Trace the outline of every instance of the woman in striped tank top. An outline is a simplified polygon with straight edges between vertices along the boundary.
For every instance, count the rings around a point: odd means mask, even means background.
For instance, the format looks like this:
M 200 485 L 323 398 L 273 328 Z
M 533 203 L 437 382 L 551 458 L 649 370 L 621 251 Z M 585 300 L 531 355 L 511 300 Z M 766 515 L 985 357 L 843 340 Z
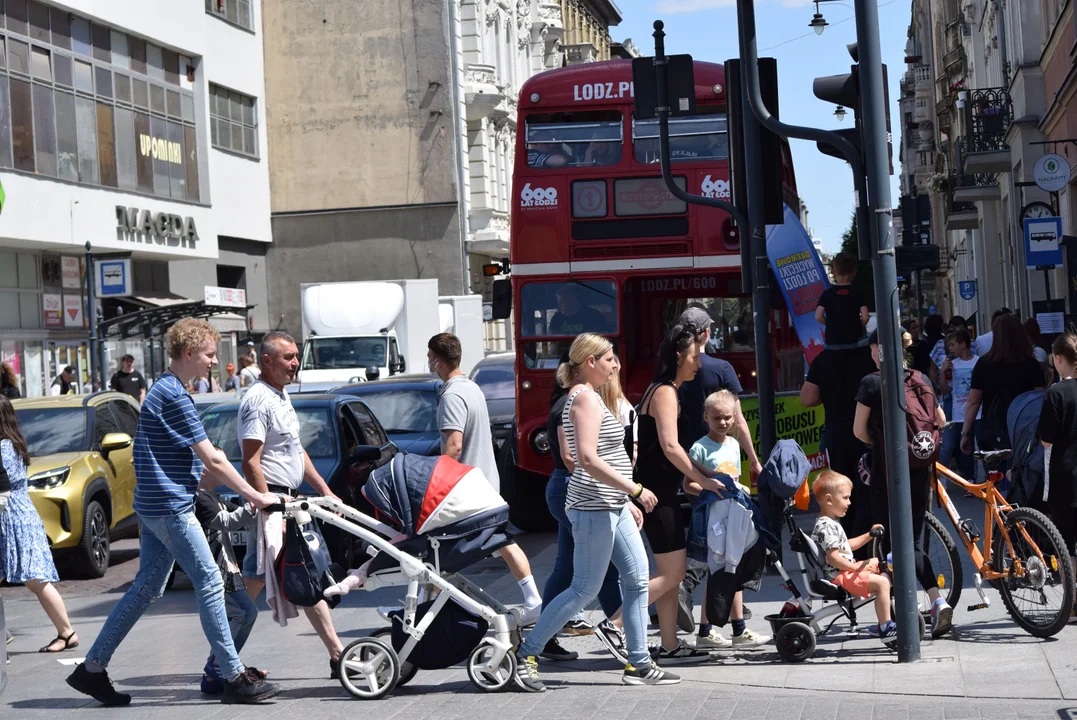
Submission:
M 597 596 L 611 560 L 622 578 L 624 626 L 628 659 L 622 681 L 631 685 L 662 685 L 680 682 L 679 677 L 661 670 L 651 660 L 646 643 L 648 567 L 646 552 L 641 538 L 642 514 L 628 499 L 635 499 L 648 513 L 656 503 L 655 495 L 631 480 L 632 464 L 625 450 L 623 425 L 603 404 L 595 390 L 605 384 L 616 370 L 611 342 L 599 335 L 587 332 L 576 337 L 569 351 L 569 361 L 558 368 L 557 382 L 570 390 L 563 414 L 565 438 L 576 463 L 567 487 L 566 514 L 571 522 L 574 543 L 572 584 L 545 607 L 537 623 L 518 650 L 517 686 L 532 693 L 546 690 L 538 675 L 537 659 L 547 642 L 573 617 Z

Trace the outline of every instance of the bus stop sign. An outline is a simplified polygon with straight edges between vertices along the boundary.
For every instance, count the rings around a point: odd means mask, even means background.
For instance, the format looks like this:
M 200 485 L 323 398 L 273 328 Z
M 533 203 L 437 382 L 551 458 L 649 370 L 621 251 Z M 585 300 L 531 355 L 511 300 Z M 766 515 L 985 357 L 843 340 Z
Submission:
M 636 119 L 652 119 L 656 117 L 656 107 L 663 105 L 670 107 L 670 117 L 695 114 L 695 93 L 693 60 L 690 54 L 667 56 L 668 65 L 667 82 L 667 97 L 661 104 L 658 97 L 656 68 L 653 57 L 636 57 L 632 62 L 634 105 Z

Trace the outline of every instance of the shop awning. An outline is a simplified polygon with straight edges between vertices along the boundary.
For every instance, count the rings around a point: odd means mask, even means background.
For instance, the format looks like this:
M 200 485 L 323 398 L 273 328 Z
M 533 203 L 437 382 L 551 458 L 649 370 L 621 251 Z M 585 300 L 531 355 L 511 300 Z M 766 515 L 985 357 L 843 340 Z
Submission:
M 120 340 L 140 338 L 148 339 L 162 336 L 172 324 L 185 317 L 192 317 L 204 319 L 217 318 L 230 321 L 236 320 L 245 324 L 245 319 L 236 311 L 251 310 L 253 305 L 241 308 L 213 305 L 207 305 L 204 301 L 178 300 L 155 298 L 146 300 L 156 303 L 168 303 L 135 312 L 127 313 L 100 322 L 101 333 L 104 340 Z

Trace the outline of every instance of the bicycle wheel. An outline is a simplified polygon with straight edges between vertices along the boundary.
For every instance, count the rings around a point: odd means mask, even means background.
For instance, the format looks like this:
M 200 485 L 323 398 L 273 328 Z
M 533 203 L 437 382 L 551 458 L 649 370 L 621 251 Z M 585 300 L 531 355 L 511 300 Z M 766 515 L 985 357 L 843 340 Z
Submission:
M 963 570 L 956 542 L 939 519 L 929 512 L 925 517 L 922 548 L 935 573 L 941 593 L 951 607 L 956 607 L 962 591 L 963 583 Z
M 1005 516 L 1005 524 L 1013 549 L 1012 553 L 1001 533 L 993 539 L 992 564 L 995 570 L 1009 575 L 998 582 L 1002 599 L 1013 620 L 1024 630 L 1035 637 L 1049 637 L 1058 633 L 1068 622 L 1073 607 L 1074 591 L 1073 568 L 1063 540 L 1055 525 L 1041 512 L 1028 508 L 1016 508 Z M 1013 573 L 1015 560 L 1020 562 L 1025 573 L 1020 578 Z

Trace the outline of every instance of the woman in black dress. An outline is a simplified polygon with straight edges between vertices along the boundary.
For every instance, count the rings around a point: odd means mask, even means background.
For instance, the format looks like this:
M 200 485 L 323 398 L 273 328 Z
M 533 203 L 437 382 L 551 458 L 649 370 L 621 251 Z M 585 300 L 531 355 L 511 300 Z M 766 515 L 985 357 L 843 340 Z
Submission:
M 656 604 L 661 634 L 661 644 L 656 659 L 659 665 L 706 661 L 711 655 L 677 640 L 678 589 L 686 571 L 686 527 L 678 493 L 685 479 L 715 491 L 720 487 L 715 480 L 700 474 L 683 449 L 682 439 L 689 445 L 698 438 L 680 436 L 687 432 L 685 418 L 680 408 L 678 389 L 681 384 L 694 378 L 700 366 L 699 328 L 688 324 L 671 327 L 659 349 L 658 364 L 653 382 L 646 390 L 639 406 L 638 427 L 638 450 L 635 479 L 654 494 L 658 500 L 654 510 L 644 516 L 643 528 L 655 558 L 656 571 L 649 584 L 649 598 Z

